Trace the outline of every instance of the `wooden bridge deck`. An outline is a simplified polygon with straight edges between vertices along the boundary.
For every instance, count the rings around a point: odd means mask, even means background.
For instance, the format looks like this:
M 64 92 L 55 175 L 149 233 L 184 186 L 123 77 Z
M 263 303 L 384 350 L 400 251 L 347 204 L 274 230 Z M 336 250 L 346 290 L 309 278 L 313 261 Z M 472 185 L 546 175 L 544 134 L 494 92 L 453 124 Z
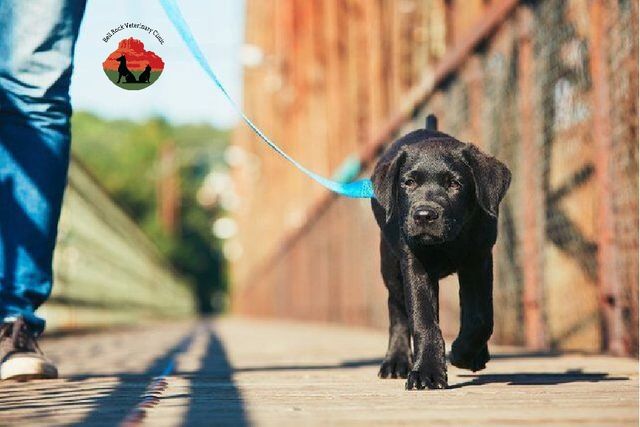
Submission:
M 0 382 L 0 425 L 48 425 L 69 424 L 102 425 L 135 424 L 158 425 L 324 425 L 328 424 L 503 425 L 638 425 L 638 360 L 596 356 L 566 355 L 559 356 L 528 354 L 509 348 L 493 348 L 494 357 L 486 370 L 475 374 L 449 367 L 451 390 L 406 392 L 403 380 L 378 380 L 375 374 L 386 343 L 385 333 L 376 330 L 284 322 L 222 318 L 210 322 L 158 324 L 138 328 L 45 339 L 42 347 L 58 362 L 63 379 L 24 383 Z M 152 379 L 172 366 L 172 374 L 160 379 Z

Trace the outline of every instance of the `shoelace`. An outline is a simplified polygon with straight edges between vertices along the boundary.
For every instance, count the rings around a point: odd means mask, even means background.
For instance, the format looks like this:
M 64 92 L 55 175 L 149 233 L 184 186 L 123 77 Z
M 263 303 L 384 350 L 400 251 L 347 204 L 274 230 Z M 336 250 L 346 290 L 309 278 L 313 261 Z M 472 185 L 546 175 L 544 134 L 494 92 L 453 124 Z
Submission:
M 12 328 L 12 324 L 10 323 L 4 323 L 0 325 L 0 340 L 4 338 L 9 336 Z

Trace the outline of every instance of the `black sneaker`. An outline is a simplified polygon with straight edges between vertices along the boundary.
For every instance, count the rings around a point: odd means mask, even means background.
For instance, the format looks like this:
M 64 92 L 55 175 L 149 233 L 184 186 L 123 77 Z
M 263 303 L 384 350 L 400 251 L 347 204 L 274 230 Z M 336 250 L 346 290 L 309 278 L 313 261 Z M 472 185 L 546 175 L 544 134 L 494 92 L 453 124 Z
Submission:
M 53 379 L 58 377 L 57 368 L 51 361 L 44 356 L 37 343 L 35 334 L 30 330 L 28 325 L 24 321 L 22 317 L 18 317 L 14 322 L 8 322 L 0 325 L 0 380 L 13 379 L 13 380 L 24 381 L 32 379 Z

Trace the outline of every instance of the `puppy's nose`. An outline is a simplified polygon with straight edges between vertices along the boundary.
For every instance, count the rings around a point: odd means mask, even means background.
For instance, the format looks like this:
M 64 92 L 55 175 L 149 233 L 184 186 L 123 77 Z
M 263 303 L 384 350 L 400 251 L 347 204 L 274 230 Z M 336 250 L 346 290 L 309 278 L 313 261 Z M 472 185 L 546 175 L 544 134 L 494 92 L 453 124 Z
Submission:
M 435 209 L 427 207 L 421 207 L 416 210 L 414 214 L 414 219 L 418 222 L 430 222 L 434 221 L 439 218 L 439 213 Z

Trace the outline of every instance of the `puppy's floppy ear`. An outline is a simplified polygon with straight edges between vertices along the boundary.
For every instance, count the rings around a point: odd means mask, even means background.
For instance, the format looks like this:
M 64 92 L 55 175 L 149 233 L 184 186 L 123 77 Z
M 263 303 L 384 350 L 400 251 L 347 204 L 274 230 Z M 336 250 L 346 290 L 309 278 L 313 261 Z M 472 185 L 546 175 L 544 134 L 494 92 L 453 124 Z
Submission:
M 499 204 L 503 198 L 510 184 L 511 178 L 511 173 L 507 166 L 495 158 L 482 153 L 478 148 L 471 144 L 467 144 L 463 151 L 463 157 L 465 162 L 469 167 L 472 173 L 475 185 L 476 198 L 478 203 L 483 210 L 493 217 L 497 217 Z
M 388 224 L 394 212 L 396 203 L 399 174 L 400 169 L 406 158 L 406 152 L 401 150 L 389 161 L 378 163 L 375 168 L 372 177 L 374 192 L 377 200 L 385 210 L 385 219 Z

